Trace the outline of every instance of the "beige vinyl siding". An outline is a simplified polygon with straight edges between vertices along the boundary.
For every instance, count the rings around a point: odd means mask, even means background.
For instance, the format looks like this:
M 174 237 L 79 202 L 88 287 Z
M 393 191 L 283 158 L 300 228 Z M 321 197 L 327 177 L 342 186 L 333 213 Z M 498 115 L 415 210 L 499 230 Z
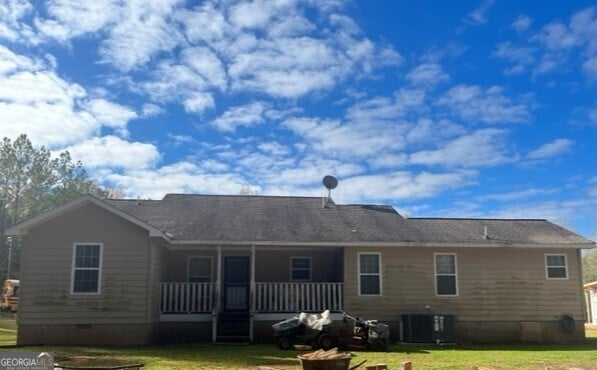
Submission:
M 399 320 L 401 314 L 414 313 L 436 313 L 457 315 L 459 320 L 468 321 L 557 320 L 561 314 L 570 314 L 576 319 L 582 319 L 582 296 L 577 255 L 576 250 L 517 248 L 422 248 L 345 248 L 344 305 L 346 311 L 383 320 L 394 321 Z M 380 252 L 382 256 L 382 296 L 358 296 L 357 252 Z M 435 296 L 434 253 L 455 253 L 457 257 L 458 296 Z M 569 280 L 547 280 L 545 273 L 545 253 L 566 254 Z
M 147 298 L 147 303 L 149 308 L 148 317 L 150 321 L 158 322 L 160 313 L 161 285 L 164 267 L 163 265 L 164 255 L 166 252 L 166 247 L 163 241 L 155 239 L 150 241 L 150 253 L 149 257 L 150 261 L 148 268 L 148 273 L 150 277 L 150 293 Z
M 311 282 L 342 282 L 342 249 L 301 250 L 297 248 L 296 250 L 282 250 L 278 251 L 270 250 L 257 250 L 255 264 L 255 282 L 293 282 L 291 279 L 291 257 L 311 257 Z
M 19 318 L 19 325 L 54 324 L 144 323 L 151 321 L 152 316 L 148 298 L 155 282 L 152 276 L 155 266 L 151 268 L 147 231 L 95 205 L 85 204 L 80 207 L 31 229 L 24 238 L 21 254 L 22 279 Z M 73 248 L 75 243 L 102 243 L 101 295 L 71 295 Z
M 164 261 L 164 282 L 188 282 L 188 261 L 189 257 L 211 257 L 211 282 L 215 282 L 217 273 L 216 265 L 217 261 L 217 255 L 216 248 L 215 246 L 211 252 L 204 249 L 198 249 L 194 251 L 175 251 L 167 252 Z

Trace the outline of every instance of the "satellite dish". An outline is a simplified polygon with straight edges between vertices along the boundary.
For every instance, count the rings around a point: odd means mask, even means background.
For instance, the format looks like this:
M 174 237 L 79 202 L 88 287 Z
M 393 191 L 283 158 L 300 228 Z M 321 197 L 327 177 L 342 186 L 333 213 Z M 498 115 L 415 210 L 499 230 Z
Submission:
M 335 176 L 327 175 L 323 178 L 322 182 L 325 187 L 329 190 L 335 189 L 336 188 L 338 184 L 338 181 Z

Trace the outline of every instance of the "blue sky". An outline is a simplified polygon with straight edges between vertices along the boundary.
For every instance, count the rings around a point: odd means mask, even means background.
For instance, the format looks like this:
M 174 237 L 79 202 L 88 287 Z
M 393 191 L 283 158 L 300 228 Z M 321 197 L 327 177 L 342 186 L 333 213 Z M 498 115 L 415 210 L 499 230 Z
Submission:
M 159 199 L 166 193 L 238 194 L 242 191 L 266 195 L 326 195 L 320 179 L 328 173 L 337 176 L 340 182 L 332 197 L 339 203 L 388 203 L 409 216 L 444 217 L 546 218 L 592 238 L 597 238 L 597 7 L 590 1 L 363 1 L 317 0 L 192 1 L 162 0 L 96 1 L 59 0 L 45 1 L 7 0 L 0 2 L 0 136 L 14 138 L 21 133 L 56 152 L 67 150 L 106 186 L 123 189 L 126 196 Z

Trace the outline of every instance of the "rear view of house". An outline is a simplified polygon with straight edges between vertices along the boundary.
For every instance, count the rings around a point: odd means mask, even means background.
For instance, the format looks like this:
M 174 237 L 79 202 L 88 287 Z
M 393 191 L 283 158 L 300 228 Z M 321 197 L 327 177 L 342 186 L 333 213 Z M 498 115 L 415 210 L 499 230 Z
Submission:
M 247 341 L 272 341 L 272 323 L 301 311 L 320 312 L 329 308 L 334 319 L 344 312 L 389 323 L 395 340 L 418 341 L 499 342 L 566 342 L 584 339 L 584 308 L 581 278 L 580 249 L 594 247 L 594 243 L 545 220 L 405 219 L 390 206 L 335 204 L 330 198 L 302 197 L 232 196 L 169 194 L 161 200 L 100 200 L 87 195 L 12 228 L 7 232 L 22 238 L 21 285 L 18 344 L 139 344 L 170 340 Z

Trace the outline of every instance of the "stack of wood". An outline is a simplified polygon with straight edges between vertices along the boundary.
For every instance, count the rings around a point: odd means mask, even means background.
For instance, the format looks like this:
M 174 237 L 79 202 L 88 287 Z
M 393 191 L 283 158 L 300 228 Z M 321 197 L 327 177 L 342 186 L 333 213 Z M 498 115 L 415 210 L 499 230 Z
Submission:
M 299 355 L 298 357 L 305 360 L 312 360 L 310 361 L 319 360 L 331 360 L 346 359 L 351 357 L 351 353 L 342 353 L 338 352 L 338 348 L 331 348 L 333 349 L 327 350 L 320 349 L 316 351 L 302 355 Z

